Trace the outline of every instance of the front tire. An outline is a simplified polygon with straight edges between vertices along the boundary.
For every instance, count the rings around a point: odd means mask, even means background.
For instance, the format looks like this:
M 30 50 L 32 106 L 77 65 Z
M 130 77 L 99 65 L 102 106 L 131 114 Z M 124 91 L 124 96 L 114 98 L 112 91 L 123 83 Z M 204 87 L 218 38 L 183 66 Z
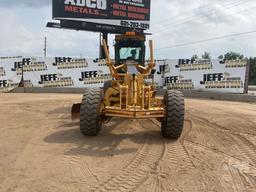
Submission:
M 80 113 L 80 130 L 83 135 L 88 136 L 96 136 L 98 135 L 100 131 L 102 126 L 102 122 L 100 118 L 100 112 L 102 99 L 103 97 L 101 89 L 87 89 L 84 94 L 83 96 Z
M 166 91 L 164 99 L 166 116 L 162 122 L 161 129 L 163 137 L 167 138 L 168 139 L 178 139 L 181 135 L 183 130 L 184 120 L 185 111 L 184 98 L 183 94 L 179 91 L 173 90 L 170 90 Z

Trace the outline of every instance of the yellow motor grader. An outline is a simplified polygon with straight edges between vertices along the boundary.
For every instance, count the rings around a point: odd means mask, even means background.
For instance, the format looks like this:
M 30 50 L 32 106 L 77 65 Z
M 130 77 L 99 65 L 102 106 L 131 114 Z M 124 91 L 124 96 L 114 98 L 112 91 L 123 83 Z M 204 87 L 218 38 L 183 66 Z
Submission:
M 81 104 L 75 104 L 72 109 L 72 117 L 80 116 L 80 127 L 81 133 L 87 136 L 97 136 L 101 129 L 103 123 L 113 117 L 136 119 L 155 118 L 161 122 L 161 130 L 163 137 L 173 139 L 178 139 L 182 133 L 184 121 L 184 98 L 181 92 L 174 90 L 165 91 L 164 97 L 156 97 L 156 87 L 153 82 L 151 83 L 145 81 L 149 76 L 154 74 L 155 60 L 154 62 L 153 44 L 152 40 L 149 41 L 150 53 L 150 58 L 145 67 L 145 59 L 146 45 L 145 47 L 146 36 L 132 32 L 128 32 L 122 35 L 116 35 L 115 40 L 115 62 L 112 61 L 110 57 L 108 48 L 105 40 L 102 42 L 106 57 L 106 61 L 113 79 L 114 80 L 105 82 L 103 89 L 99 88 L 86 89 Z

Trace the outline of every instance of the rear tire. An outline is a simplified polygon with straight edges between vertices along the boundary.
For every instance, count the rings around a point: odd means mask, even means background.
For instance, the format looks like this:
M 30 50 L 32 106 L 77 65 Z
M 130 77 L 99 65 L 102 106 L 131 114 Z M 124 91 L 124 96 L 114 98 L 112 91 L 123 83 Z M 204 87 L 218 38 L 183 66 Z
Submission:
M 80 130 L 83 135 L 88 136 L 97 136 L 101 130 L 102 124 L 100 117 L 100 111 L 102 99 L 103 97 L 101 89 L 87 89 L 84 94 L 82 101 L 80 113 Z
M 163 137 L 170 139 L 177 139 L 181 136 L 183 129 L 184 121 L 185 109 L 184 102 L 184 98 L 183 94 L 179 91 L 173 90 L 169 90 L 167 91 L 166 91 L 164 99 L 166 115 L 163 121 L 162 122 L 161 129 Z

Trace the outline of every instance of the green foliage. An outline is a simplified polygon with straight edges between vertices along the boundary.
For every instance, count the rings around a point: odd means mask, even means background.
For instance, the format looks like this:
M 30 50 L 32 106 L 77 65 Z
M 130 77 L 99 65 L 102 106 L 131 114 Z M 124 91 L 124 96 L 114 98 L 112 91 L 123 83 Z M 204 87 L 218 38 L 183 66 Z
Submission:
M 202 56 L 202 59 L 211 59 L 211 56 L 209 52 L 205 52 Z
M 191 60 L 195 60 L 199 58 L 200 57 L 196 54 L 192 56 L 191 59 Z
M 224 57 L 225 56 L 221 55 L 217 58 L 220 59 L 224 59 Z
M 239 53 L 235 52 L 230 51 L 232 52 L 229 52 L 224 55 L 224 59 L 229 60 L 231 60 L 244 59 L 244 55 L 243 55 Z

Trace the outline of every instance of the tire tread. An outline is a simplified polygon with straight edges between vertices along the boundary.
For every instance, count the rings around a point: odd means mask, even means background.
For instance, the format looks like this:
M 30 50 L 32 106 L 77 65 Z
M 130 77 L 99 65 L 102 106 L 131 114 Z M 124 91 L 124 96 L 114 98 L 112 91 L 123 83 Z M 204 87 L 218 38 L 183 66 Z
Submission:
M 81 108 L 80 113 L 80 130 L 83 135 L 88 136 L 96 136 L 99 134 L 101 127 L 101 123 L 99 117 L 99 112 L 101 104 L 102 92 L 100 89 L 87 89 L 84 94 L 83 96 Z
M 185 111 L 184 101 L 184 97 L 183 95 L 180 91 L 172 90 L 168 90 L 165 95 L 165 99 L 164 97 L 166 108 L 166 116 L 164 120 L 162 122 L 161 129 L 163 137 L 170 139 L 178 139 L 181 135 L 183 130 Z

